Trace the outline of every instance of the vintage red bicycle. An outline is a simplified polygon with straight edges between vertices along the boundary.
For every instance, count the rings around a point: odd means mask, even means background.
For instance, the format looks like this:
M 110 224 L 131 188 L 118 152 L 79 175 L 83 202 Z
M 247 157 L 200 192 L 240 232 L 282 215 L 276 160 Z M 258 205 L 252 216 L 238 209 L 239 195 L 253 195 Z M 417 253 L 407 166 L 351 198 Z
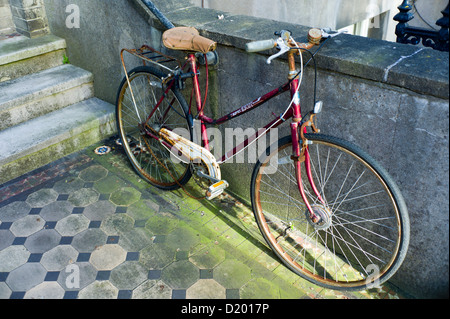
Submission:
M 360 148 L 342 139 L 321 134 L 314 121 L 323 107 L 321 102 L 316 102 L 311 112 L 302 114 L 299 89 L 303 80 L 304 67 L 315 60 L 314 56 L 328 40 L 339 34 L 313 28 L 308 35 L 308 43 L 297 43 L 288 30 L 276 31 L 277 39 L 247 43 L 247 52 L 258 52 L 277 48 L 279 52 L 269 57 L 268 62 L 287 54 L 287 82 L 219 119 L 212 119 L 205 114 L 206 94 L 202 98 L 200 81 L 199 62 L 205 63 L 206 81 L 206 93 L 208 89 L 208 66 L 217 61 L 216 42 L 199 35 L 197 29 L 186 27 L 173 27 L 156 8 L 150 7 L 169 29 L 163 35 L 163 43 L 168 49 L 186 53 L 186 60 L 174 58 L 145 45 L 139 49 L 124 49 L 121 54 L 126 76 L 121 83 L 117 99 L 117 125 L 125 152 L 139 175 L 155 187 L 166 190 L 182 189 L 192 177 L 205 189 L 205 198 L 210 200 L 221 194 L 230 184 L 221 175 L 220 165 L 227 162 L 250 145 L 284 123 L 289 124 L 291 134 L 280 139 L 262 154 L 255 166 L 250 185 L 251 204 L 258 226 L 268 244 L 284 264 L 297 274 L 316 284 L 332 289 L 357 290 L 380 285 L 393 276 L 404 260 L 409 242 L 409 219 L 406 205 L 398 187 L 384 168 Z M 220 158 L 215 158 L 210 149 L 207 126 L 220 126 L 255 109 L 283 93 L 290 93 L 290 102 L 283 113 L 274 117 L 269 123 Z M 125 52 L 137 57 L 145 64 L 128 72 L 124 60 Z M 192 82 L 190 104 L 181 91 L 187 87 Z M 194 122 L 199 123 L 202 137 L 195 141 Z M 303 54 L 310 58 L 305 64 Z M 300 60 L 300 68 L 297 67 L 296 58 Z

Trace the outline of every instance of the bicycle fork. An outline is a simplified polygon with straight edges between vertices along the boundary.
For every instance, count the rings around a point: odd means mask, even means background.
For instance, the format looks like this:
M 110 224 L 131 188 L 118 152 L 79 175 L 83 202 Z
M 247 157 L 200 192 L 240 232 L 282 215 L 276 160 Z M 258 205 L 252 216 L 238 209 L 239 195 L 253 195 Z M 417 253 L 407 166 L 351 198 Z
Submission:
M 306 126 L 313 126 L 314 131 L 316 131 L 313 122 L 313 117 L 302 125 L 302 120 L 299 87 L 300 83 L 298 78 L 292 78 L 298 73 L 295 67 L 295 60 L 293 51 L 289 51 L 288 57 L 290 73 L 289 74 L 291 82 L 291 97 L 293 100 L 293 120 L 290 125 L 291 131 L 293 149 L 292 150 L 293 154 L 291 158 L 294 162 L 297 183 L 300 194 L 309 214 L 310 219 L 314 225 L 321 221 L 320 214 L 316 214 L 307 197 L 305 189 L 302 182 L 301 166 L 304 162 L 306 173 L 310 186 L 320 202 L 325 206 L 325 202 L 316 187 L 312 176 L 310 159 L 308 149 L 308 142 L 304 135 L 306 132 Z
M 296 179 L 299 191 L 303 201 L 305 204 L 309 213 L 309 216 L 313 224 L 319 224 L 323 218 L 316 213 L 317 209 L 313 208 L 308 199 L 302 180 L 301 165 L 304 164 L 307 177 L 310 186 L 317 199 L 317 203 L 321 203 L 322 209 L 327 206 L 316 186 L 312 175 L 310 157 L 308 150 L 308 142 L 303 133 L 306 129 L 303 124 L 300 128 L 299 123 L 293 122 L 291 125 L 291 129 L 293 148 L 293 154 L 292 159 L 294 162 L 296 175 Z M 315 206 L 317 206 L 315 202 Z

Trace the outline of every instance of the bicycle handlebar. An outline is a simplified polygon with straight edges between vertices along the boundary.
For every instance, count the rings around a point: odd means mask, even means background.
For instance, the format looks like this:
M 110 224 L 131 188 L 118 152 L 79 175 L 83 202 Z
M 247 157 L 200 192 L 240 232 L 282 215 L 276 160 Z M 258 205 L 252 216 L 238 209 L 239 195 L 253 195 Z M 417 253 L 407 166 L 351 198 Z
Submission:
M 308 43 L 297 43 L 290 38 L 290 32 L 284 31 L 275 34 L 281 34 L 285 35 L 276 40 L 272 39 L 251 42 L 246 44 L 246 52 L 252 53 L 259 52 L 272 49 L 278 47 L 282 52 L 276 54 L 269 59 L 268 64 L 273 59 L 283 54 L 289 50 L 289 48 L 298 48 L 309 49 L 314 46 L 320 44 L 321 40 L 337 36 L 341 34 L 347 32 L 345 31 L 336 32 L 330 34 L 331 31 L 328 29 L 319 29 L 313 28 L 308 33 Z M 288 36 L 286 37 L 286 32 Z
M 246 51 L 250 53 L 259 52 L 272 49 L 277 46 L 277 41 L 272 39 L 268 39 L 270 40 L 263 40 L 252 42 L 246 44 Z

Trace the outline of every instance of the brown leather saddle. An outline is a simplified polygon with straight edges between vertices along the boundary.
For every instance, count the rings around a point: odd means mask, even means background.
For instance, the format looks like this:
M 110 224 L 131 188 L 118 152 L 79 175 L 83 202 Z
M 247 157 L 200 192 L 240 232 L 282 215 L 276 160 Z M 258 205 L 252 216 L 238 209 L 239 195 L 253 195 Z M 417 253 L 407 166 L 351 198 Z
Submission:
M 214 41 L 204 37 L 200 36 L 198 30 L 192 27 L 175 27 L 164 32 L 162 38 L 164 46 L 169 49 L 176 50 L 198 52 L 206 54 L 207 53 L 213 51 L 217 48 L 217 43 Z

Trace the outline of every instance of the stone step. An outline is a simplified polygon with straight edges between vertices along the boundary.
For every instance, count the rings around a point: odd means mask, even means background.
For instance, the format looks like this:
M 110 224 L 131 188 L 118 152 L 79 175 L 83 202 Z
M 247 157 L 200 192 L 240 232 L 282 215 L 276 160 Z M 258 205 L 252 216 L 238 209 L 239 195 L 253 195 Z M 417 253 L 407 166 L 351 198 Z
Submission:
M 6 82 L 0 83 L 0 131 L 50 112 L 60 109 L 72 104 L 85 100 L 94 96 L 93 81 L 93 75 L 89 72 L 72 65 L 63 65 L 50 69 L 46 70 Z
M 96 98 L 91 98 L 60 110 L 55 111 L 0 132 L 0 184 L 4 183 L 70 154 L 111 136 L 116 130 L 114 118 L 114 106 Z
M 30 74 L 58 66 L 63 64 L 66 46 L 66 41 L 53 35 L 47 35 L 31 39 L 22 35 L 18 35 L 11 38 L 0 40 L 0 82 L 8 81 Z

